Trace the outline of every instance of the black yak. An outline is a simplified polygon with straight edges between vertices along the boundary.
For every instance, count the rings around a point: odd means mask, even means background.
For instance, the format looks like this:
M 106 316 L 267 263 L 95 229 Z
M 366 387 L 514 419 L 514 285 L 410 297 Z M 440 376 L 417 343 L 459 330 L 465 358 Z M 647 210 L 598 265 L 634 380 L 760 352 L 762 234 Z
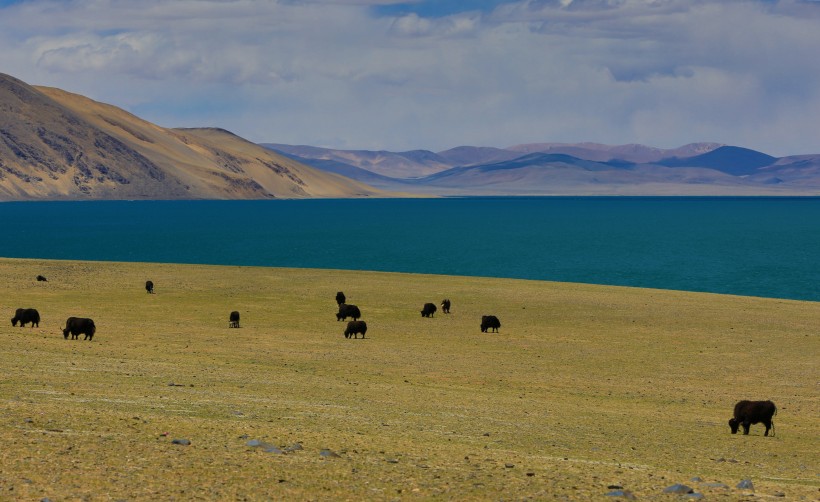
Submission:
M 357 334 L 360 333 L 362 334 L 362 338 L 364 338 L 367 330 L 367 325 L 365 321 L 351 321 L 347 323 L 347 327 L 344 333 L 345 338 L 357 338 Z
M 432 303 L 425 303 L 422 310 L 420 311 L 422 317 L 433 317 L 433 314 L 437 311 L 437 307 Z
M 351 317 L 354 321 L 360 319 L 361 315 L 359 308 L 355 305 L 349 305 L 342 303 L 339 307 L 338 313 L 336 315 L 337 321 L 341 321 L 346 320 L 347 317 Z
M 441 303 L 441 305 L 443 313 L 448 314 L 450 313 L 450 309 L 451 303 L 449 299 L 444 299 Z
M 66 321 L 66 325 L 63 331 L 64 338 L 68 339 L 70 333 L 72 340 L 78 339 L 80 334 L 85 334 L 84 340 L 92 340 L 96 330 L 96 329 L 93 319 L 85 318 L 69 317 Z
M 32 328 L 36 326 L 39 327 L 40 318 L 40 314 L 36 309 L 30 308 L 29 309 L 17 308 L 14 316 L 11 320 L 12 326 L 16 326 L 18 321 L 23 328 L 27 323 L 31 323 Z
M 345 303 L 346 302 L 346 298 L 343 292 L 339 291 L 338 293 L 337 291 L 336 297 L 337 305 L 340 305 Z
M 238 311 L 233 311 L 230 313 L 229 320 L 229 328 L 239 328 L 240 314 Z
M 493 315 L 486 315 L 482 316 L 481 325 L 481 332 L 488 332 L 488 329 L 492 329 L 494 332 L 498 332 L 498 330 L 501 326 L 499 319 Z
M 153 294 L 154 286 L 153 282 L 151 280 L 147 280 L 145 284 L 145 288 L 148 294 Z
M 751 424 L 763 423 L 766 428 L 764 436 L 768 436 L 770 428 L 772 432 L 772 436 L 774 436 L 774 426 L 772 418 L 777 413 L 777 409 L 775 405 L 772 401 L 754 401 L 742 400 L 737 403 L 734 408 L 733 418 L 729 419 L 729 424 L 732 434 L 736 434 L 742 424 L 744 431 L 744 435 L 748 435 Z

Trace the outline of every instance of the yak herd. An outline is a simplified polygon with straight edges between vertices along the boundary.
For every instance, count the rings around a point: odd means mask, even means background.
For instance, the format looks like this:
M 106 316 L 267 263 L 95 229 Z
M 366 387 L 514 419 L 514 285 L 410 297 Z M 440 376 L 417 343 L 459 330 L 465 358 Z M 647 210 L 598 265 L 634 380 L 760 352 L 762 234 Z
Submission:
M 736 403 L 733 412 L 733 416 L 728 422 L 732 434 L 736 434 L 742 425 L 744 435 L 748 435 L 751 425 L 760 423 L 765 426 L 764 436 L 768 436 L 770 432 L 775 435 L 773 418 L 777 413 L 777 406 L 771 401 L 753 401 L 743 400 Z M 343 334 L 347 338 L 357 338 L 360 333 L 364 339 L 367 331 L 366 321 L 359 320 L 362 316 L 359 308 L 355 305 L 347 304 L 345 294 L 339 290 L 336 295 L 338 310 L 336 315 L 337 321 L 345 321 L 349 316 L 352 320 L 348 322 Z M 65 322 L 65 326 L 62 330 L 64 338 L 75 340 L 84 334 L 84 339 L 91 341 L 96 331 L 95 322 L 89 318 L 69 317 Z M 30 323 L 31 328 L 38 327 L 41 319 L 38 310 L 31 308 L 18 308 L 11 320 L 13 328 L 19 323 L 21 328 Z M 493 315 L 484 315 L 481 319 L 481 332 L 497 332 L 501 325 L 499 319 Z M 422 317 L 431 318 L 438 309 L 434 303 L 425 303 L 420 312 Z M 229 328 L 239 328 L 240 312 L 232 311 L 229 315 Z M 450 314 L 451 300 L 445 298 L 441 303 L 442 312 Z M 154 284 L 150 280 L 145 283 L 146 293 L 154 294 Z M 35 280 L 42 282 L 48 282 L 44 276 L 38 275 Z
M 343 321 L 350 317 L 353 321 L 349 321 L 344 332 L 345 338 L 357 338 L 360 333 L 364 339 L 367 329 L 367 322 L 359 320 L 362 316 L 358 306 L 346 303 L 346 295 L 340 290 L 336 295 L 336 301 L 338 305 L 338 310 L 336 314 L 337 321 Z M 481 332 L 493 332 L 497 333 L 501 325 L 499 319 L 493 315 L 482 315 L 480 327 Z M 422 317 L 432 318 L 439 308 L 433 303 L 428 303 L 424 304 L 420 313 Z M 451 299 L 444 299 L 441 303 L 442 311 L 446 314 L 450 314 L 451 303 Z

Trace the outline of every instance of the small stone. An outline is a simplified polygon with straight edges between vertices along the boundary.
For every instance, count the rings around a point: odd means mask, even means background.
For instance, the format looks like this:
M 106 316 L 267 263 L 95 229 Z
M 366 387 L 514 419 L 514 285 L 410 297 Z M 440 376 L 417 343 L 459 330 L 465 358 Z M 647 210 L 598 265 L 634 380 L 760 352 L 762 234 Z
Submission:
M 783 492 L 774 492 L 772 495 L 779 498 L 781 497 L 785 497 L 787 495 Z
M 615 497 L 619 497 L 624 498 L 628 500 L 635 500 L 637 499 L 634 494 L 627 490 L 616 490 L 605 494 L 606 496 Z
M 286 448 L 285 447 L 285 451 L 290 452 L 299 451 L 303 450 L 303 446 L 299 443 L 296 443 L 291 446 Z
M 187 446 L 191 444 L 191 441 L 186 439 L 172 439 L 172 444 Z
M 694 491 L 693 489 L 685 485 L 681 484 L 675 484 L 664 489 L 664 493 L 687 494 L 693 493 Z
M 531 477 L 535 476 L 535 473 L 533 472 L 528 472 L 527 471 L 526 476 Z
M 253 448 L 258 448 L 267 453 L 284 454 L 284 452 L 276 446 L 259 440 L 253 439 L 255 440 L 249 440 L 246 445 Z
M 690 479 L 691 482 L 697 482 L 699 483 L 703 481 L 702 478 L 696 476 Z
M 514 464 L 510 463 L 505 463 L 505 468 L 514 468 L 515 466 Z
M 340 458 L 340 455 L 339 455 L 333 451 L 328 449 L 322 449 L 319 454 L 323 457 L 330 458 Z
M 399 461 L 398 459 L 390 458 L 391 459 L 386 459 L 386 462 L 389 463 L 395 464 L 399 463 Z
M 740 482 L 736 485 L 736 488 L 746 490 L 754 490 L 753 482 L 749 479 L 745 479 Z
M 483 436 L 488 437 L 491 435 L 489 434 L 491 433 L 487 432 L 483 434 Z

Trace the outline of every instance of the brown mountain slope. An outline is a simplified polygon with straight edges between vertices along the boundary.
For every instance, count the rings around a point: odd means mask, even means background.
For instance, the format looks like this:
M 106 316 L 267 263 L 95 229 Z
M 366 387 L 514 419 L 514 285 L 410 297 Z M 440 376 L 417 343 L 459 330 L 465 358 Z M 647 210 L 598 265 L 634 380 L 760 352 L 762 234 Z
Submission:
M 30 86 L 15 78 L 0 74 L 0 200 L 51 199 L 165 199 L 190 198 L 235 199 L 252 198 L 357 197 L 387 195 L 371 187 L 334 174 L 322 172 L 279 155 L 223 130 L 215 129 L 166 129 L 141 119 L 118 108 L 54 88 Z

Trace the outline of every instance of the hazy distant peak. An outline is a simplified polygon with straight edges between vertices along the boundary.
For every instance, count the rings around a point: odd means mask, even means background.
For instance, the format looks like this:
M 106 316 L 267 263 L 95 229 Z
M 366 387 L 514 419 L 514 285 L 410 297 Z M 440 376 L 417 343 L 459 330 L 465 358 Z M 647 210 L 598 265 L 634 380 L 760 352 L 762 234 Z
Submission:
M 693 143 L 672 149 L 664 149 L 638 144 L 610 145 L 591 142 L 582 142 L 580 143 L 537 143 L 516 145 L 506 149 L 508 150 L 523 153 L 541 152 L 546 153 L 563 153 L 587 160 L 602 162 L 617 160 L 640 163 L 653 162 L 672 157 L 687 157 L 709 152 L 724 145 L 717 143 Z
M 611 146 L 587 142 L 555 144 L 522 147 L 522 151 L 490 147 L 460 146 L 432 154 L 425 150 L 406 152 L 331 150 L 308 147 L 283 147 L 292 150 L 299 150 L 304 156 L 298 160 L 318 168 L 345 175 L 381 188 L 418 193 L 448 195 L 814 195 L 820 194 L 820 154 L 779 159 L 752 150 L 711 142 L 691 143 L 671 150 L 636 144 Z M 450 165 L 430 174 L 420 175 L 422 169 L 430 170 L 432 165 L 410 162 L 414 157 L 418 160 L 440 159 Z

